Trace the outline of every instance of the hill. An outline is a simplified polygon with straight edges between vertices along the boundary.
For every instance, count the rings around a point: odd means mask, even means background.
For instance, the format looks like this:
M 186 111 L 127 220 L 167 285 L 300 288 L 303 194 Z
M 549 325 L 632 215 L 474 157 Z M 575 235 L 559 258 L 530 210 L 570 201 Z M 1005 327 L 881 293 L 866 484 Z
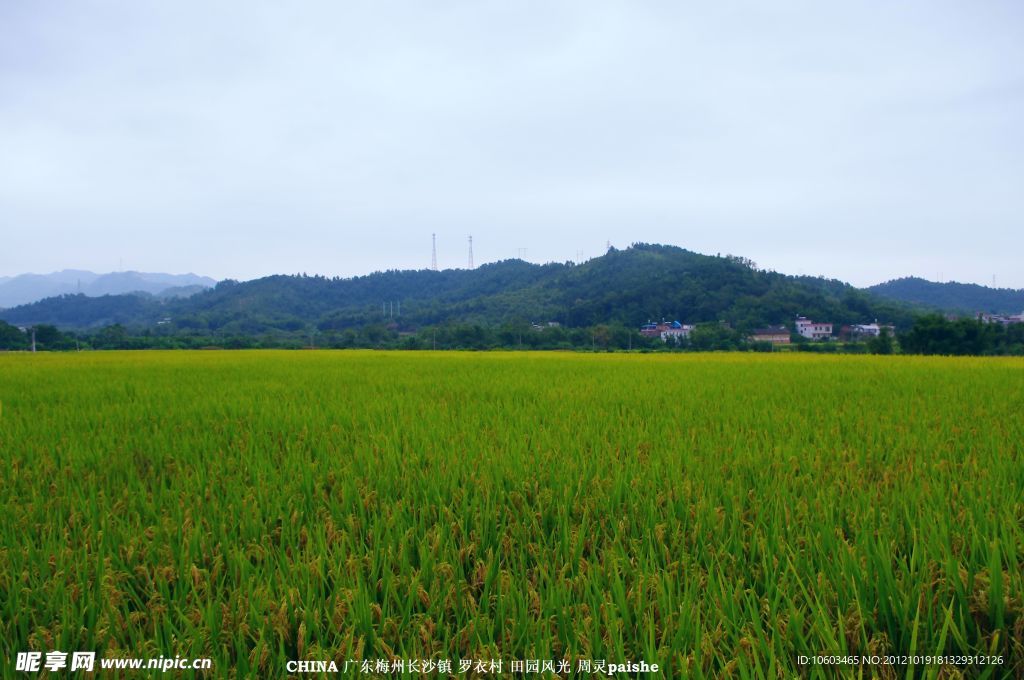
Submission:
M 24 274 L 12 277 L 0 278 L 0 308 L 7 308 L 31 303 L 51 297 L 69 294 L 81 294 L 92 297 L 140 292 L 158 295 L 172 288 L 197 287 L 202 290 L 216 284 L 215 279 L 190 273 L 182 275 L 128 271 L 99 274 L 84 270 L 63 270 L 49 274 Z
M 954 313 L 971 314 L 982 312 L 1001 314 L 1017 314 L 1024 310 L 1024 290 L 990 288 L 979 285 L 954 282 L 938 283 L 915 277 L 895 279 L 866 289 L 871 293 L 880 297 L 896 301 L 926 306 L 936 310 Z
M 470 270 L 389 271 L 345 279 L 316 276 L 272 276 L 247 282 L 221 281 L 216 287 L 184 299 L 161 299 L 121 295 L 90 298 L 81 295 L 63 296 L 0 312 L 0 319 L 19 325 L 45 323 L 67 328 L 90 328 L 116 323 L 137 328 L 151 328 L 161 321 L 173 331 L 251 334 L 275 331 L 295 332 L 313 328 L 329 331 L 386 323 L 408 328 L 450 323 L 490 325 L 552 320 L 571 328 L 613 323 L 634 327 L 649 319 L 678 319 L 689 323 L 723 321 L 741 329 L 786 322 L 800 314 L 840 324 L 883 320 L 905 326 L 913 320 L 909 307 L 877 298 L 840 281 L 786 275 L 759 269 L 741 257 L 703 255 L 672 246 L 637 244 L 625 250 L 615 250 L 582 264 L 560 263 L 537 265 L 511 259 Z

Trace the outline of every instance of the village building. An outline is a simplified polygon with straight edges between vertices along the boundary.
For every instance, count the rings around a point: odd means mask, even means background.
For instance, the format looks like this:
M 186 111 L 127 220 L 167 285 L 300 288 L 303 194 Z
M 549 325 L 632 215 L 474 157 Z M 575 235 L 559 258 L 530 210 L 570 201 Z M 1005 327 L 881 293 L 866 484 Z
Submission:
M 813 340 L 826 340 L 831 339 L 833 324 L 829 323 L 825 323 L 815 322 L 805 317 L 798 317 L 795 324 L 797 333 L 803 337 Z
M 870 337 L 878 337 L 881 333 L 881 327 L 876 322 L 871 324 L 856 324 L 851 327 L 851 333 L 853 336 Z
M 688 338 L 695 326 L 691 324 L 683 324 L 678 321 L 668 322 L 664 321 L 657 323 L 649 321 L 640 327 L 640 331 L 641 335 L 651 338 L 658 338 L 666 342 L 670 339 L 677 342 Z
M 850 341 L 855 341 L 879 337 L 881 334 L 882 330 L 887 330 L 890 336 L 895 336 L 895 327 L 891 325 L 881 324 L 880 325 L 877 320 L 870 324 L 864 324 L 844 325 L 840 330 L 839 336 L 841 340 Z
M 1006 315 L 1000 314 L 978 313 L 978 319 L 985 323 L 999 323 L 1003 325 L 1009 325 L 1019 323 L 1024 323 L 1024 311 L 1020 315 Z
M 651 338 L 656 337 L 660 337 L 661 329 L 659 329 L 659 324 L 648 321 L 647 323 L 642 325 L 640 329 L 641 335 Z
M 660 336 L 662 340 L 666 342 L 670 340 L 677 342 L 688 339 L 695 325 L 683 324 L 677 321 L 671 324 L 670 327 L 662 331 Z
M 790 330 L 783 326 L 774 326 L 765 328 L 755 329 L 750 336 L 751 342 L 768 342 L 774 344 L 790 344 Z

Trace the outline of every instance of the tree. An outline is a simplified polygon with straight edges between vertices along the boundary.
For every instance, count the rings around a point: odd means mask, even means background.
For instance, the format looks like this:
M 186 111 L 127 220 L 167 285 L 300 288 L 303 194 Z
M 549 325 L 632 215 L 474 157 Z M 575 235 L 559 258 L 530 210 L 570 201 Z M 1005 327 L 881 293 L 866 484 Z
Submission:
M 900 337 L 900 345 L 904 353 L 952 355 L 989 355 L 1014 353 L 1024 332 L 1017 330 L 1013 325 L 1005 329 L 1002 324 L 985 322 L 973 319 L 961 319 L 950 321 L 939 315 L 928 315 L 918 319 L 911 330 Z
M 870 339 L 867 344 L 869 353 L 883 355 L 889 355 L 894 353 L 894 341 L 890 333 L 888 328 L 882 327 L 878 336 Z
M 54 325 L 42 324 L 33 327 L 31 332 L 35 332 L 35 337 L 38 348 L 52 350 L 65 348 L 66 340 L 64 336 Z
M 29 340 L 25 333 L 18 328 L 0 320 L 0 350 L 22 350 L 27 348 Z
M 102 328 L 93 340 L 94 346 L 99 349 L 117 349 L 124 348 L 128 339 L 127 333 L 124 327 L 119 324 L 116 324 Z
M 734 350 L 738 348 L 741 341 L 739 334 L 723 324 L 711 323 L 698 325 L 690 334 L 689 342 L 691 348 L 700 351 L 727 350 Z
M 504 323 L 498 330 L 498 337 L 503 346 L 521 348 L 524 342 L 530 343 L 531 335 L 535 332 L 530 323 L 520 318 Z

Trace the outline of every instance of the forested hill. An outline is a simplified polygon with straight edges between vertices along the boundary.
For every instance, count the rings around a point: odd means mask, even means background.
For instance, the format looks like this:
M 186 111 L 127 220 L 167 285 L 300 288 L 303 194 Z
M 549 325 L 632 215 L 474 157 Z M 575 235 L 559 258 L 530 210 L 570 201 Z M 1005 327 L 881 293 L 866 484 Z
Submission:
M 241 283 L 224 280 L 211 290 L 183 299 L 164 300 L 128 295 L 98 297 L 63 296 L 0 312 L 0 319 L 19 325 L 46 323 L 65 328 L 90 328 L 116 323 L 135 328 L 155 327 L 159 321 L 164 329 L 251 334 L 274 330 L 297 331 L 315 327 L 324 331 L 395 322 L 402 328 L 458 322 L 494 325 L 506 323 L 556 321 L 571 328 L 612 322 L 634 327 L 649 319 L 678 319 L 688 323 L 726 321 L 741 329 L 791 321 L 798 314 L 839 324 L 882 320 L 906 327 L 912 319 L 908 306 L 883 300 L 838 281 L 786 275 L 759 270 L 742 257 L 702 255 L 672 246 L 638 244 L 626 250 L 613 250 L 588 262 L 538 265 L 512 259 L 469 270 L 386 271 L 342 280 L 315 276 L 273 276 Z
M 981 312 L 1004 314 L 1020 314 L 1024 308 L 1024 290 L 990 288 L 975 284 L 967 284 L 955 282 L 937 283 L 914 277 L 907 277 L 886 282 L 872 287 L 866 290 L 878 296 L 897 301 L 923 305 L 938 310 L 950 312 L 971 314 Z

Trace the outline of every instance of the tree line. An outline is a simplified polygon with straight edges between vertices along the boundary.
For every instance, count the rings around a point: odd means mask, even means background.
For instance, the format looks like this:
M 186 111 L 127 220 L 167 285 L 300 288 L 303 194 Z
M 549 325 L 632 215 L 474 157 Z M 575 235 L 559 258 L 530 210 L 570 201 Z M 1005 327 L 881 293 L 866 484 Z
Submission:
M 149 330 L 133 331 L 117 323 L 94 331 L 63 332 L 52 325 L 37 325 L 25 332 L 0 320 L 0 350 L 30 350 L 34 330 L 37 351 L 69 351 L 87 349 L 195 349 L 206 348 L 243 349 L 277 348 L 282 349 L 322 348 L 345 349 L 474 350 L 670 351 L 778 351 L 771 344 L 751 341 L 747 334 L 722 323 L 698 324 L 687 339 L 678 342 L 644 337 L 634 328 L 615 323 L 573 328 L 552 325 L 538 328 L 524 321 L 492 325 L 465 323 L 449 323 L 410 329 L 394 324 L 370 324 L 357 328 L 321 330 L 315 327 L 251 334 L 196 332 L 189 334 Z M 936 314 L 918 318 L 911 329 L 894 338 L 884 331 L 882 336 L 861 342 L 796 342 L 787 350 L 803 352 L 948 355 L 1024 355 L 1024 323 L 1006 326 L 969 319 L 949 320 Z

